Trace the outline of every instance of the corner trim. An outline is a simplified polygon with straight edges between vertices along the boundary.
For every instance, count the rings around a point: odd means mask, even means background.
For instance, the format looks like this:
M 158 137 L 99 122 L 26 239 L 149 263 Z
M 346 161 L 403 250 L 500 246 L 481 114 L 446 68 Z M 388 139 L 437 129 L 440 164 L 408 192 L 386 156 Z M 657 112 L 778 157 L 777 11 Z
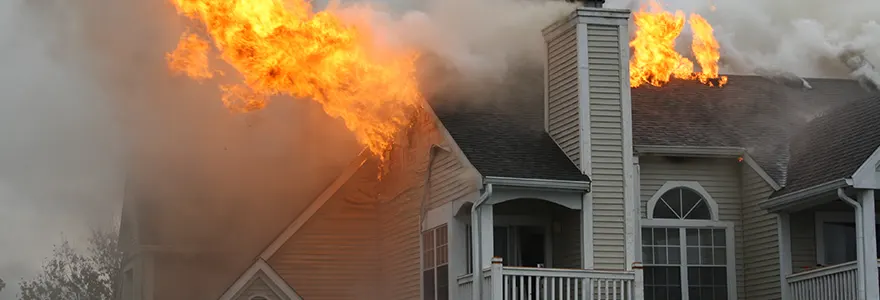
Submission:
M 578 96 L 579 133 L 578 137 L 579 141 L 579 166 L 581 173 L 592 177 L 592 158 L 591 147 L 592 143 L 591 138 L 590 92 L 589 59 L 589 48 L 587 44 L 588 38 L 588 28 L 586 23 L 579 22 L 575 22 L 577 52 L 576 57 L 577 64 Z
M 622 136 L 623 142 L 624 206 L 625 211 L 624 215 L 625 221 L 625 270 L 632 270 L 632 266 L 635 261 L 636 253 L 642 251 L 636 248 L 636 232 L 640 231 L 636 220 L 640 218 L 633 209 L 641 204 L 639 194 L 636 189 L 634 170 L 635 170 L 633 149 L 632 108 L 631 89 L 628 83 L 630 70 L 628 63 L 622 63 L 622 71 L 620 75 L 621 89 L 622 122 L 623 130 Z M 629 43 L 630 39 L 628 22 L 622 24 L 618 27 L 619 33 L 619 49 L 621 62 L 629 62 L 630 58 L 629 49 Z M 626 13 L 627 20 L 630 13 Z
M 861 189 L 880 189 L 880 179 L 877 174 L 880 167 L 880 148 L 879 146 L 855 172 L 851 177 L 853 180 L 853 187 Z
M 277 274 L 265 260 L 259 259 L 242 274 L 226 291 L 218 300 L 229 300 L 233 299 L 259 271 L 262 271 L 274 285 L 280 289 L 283 294 L 293 300 L 302 300 L 302 298 L 288 285 L 286 281 Z
M 591 183 L 588 181 L 553 180 L 549 179 L 518 178 L 506 177 L 486 176 L 484 182 L 488 184 L 492 184 L 498 186 L 508 186 L 532 188 L 540 188 L 559 189 L 580 191 L 589 192 Z
M 266 247 L 264 251 L 260 254 L 259 258 L 263 260 L 268 260 L 318 211 L 329 199 L 333 197 L 336 193 L 363 165 L 366 162 L 369 152 L 363 149 L 353 161 L 346 168 L 302 213 L 270 244 Z
M 846 179 L 837 179 L 793 192 L 776 197 L 772 197 L 759 204 L 760 207 L 771 212 L 778 212 L 793 207 L 798 202 L 803 199 L 819 195 L 823 193 L 833 191 L 839 188 L 851 186 Z
M 680 146 L 663 146 L 641 145 L 636 145 L 633 147 L 639 155 L 677 155 L 691 157 L 713 157 L 720 158 L 735 157 L 739 156 L 743 157 L 743 161 L 753 169 L 766 182 L 776 191 L 781 190 L 782 186 L 770 177 L 768 173 L 762 168 L 756 162 L 748 153 L 745 148 L 737 147 L 702 147 Z

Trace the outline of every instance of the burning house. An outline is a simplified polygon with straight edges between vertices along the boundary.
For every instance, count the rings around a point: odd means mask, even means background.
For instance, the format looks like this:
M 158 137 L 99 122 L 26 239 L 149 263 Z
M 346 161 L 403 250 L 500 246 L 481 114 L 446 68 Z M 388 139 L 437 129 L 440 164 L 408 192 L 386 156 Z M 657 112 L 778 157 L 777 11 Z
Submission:
M 694 72 L 694 63 L 675 53 L 672 45 L 640 30 L 631 39 L 631 17 L 637 27 L 648 18 L 680 30 L 685 16 L 640 13 L 602 8 L 601 1 L 591 1 L 544 30 L 548 56 L 544 71 L 524 69 L 500 84 L 472 94 L 450 92 L 425 100 L 412 96 L 408 79 L 393 77 L 403 83 L 395 92 L 406 100 L 363 109 L 358 116 L 344 115 L 330 104 L 329 113 L 343 118 L 366 148 L 307 205 L 284 208 L 287 218 L 256 229 L 252 242 L 227 245 L 236 252 L 163 241 L 161 232 L 184 231 L 188 228 L 162 228 L 159 208 L 138 204 L 136 194 L 127 200 L 122 233 L 128 254 L 123 280 L 123 299 L 151 300 L 196 299 L 435 299 L 785 299 L 875 299 L 879 298 L 875 200 L 880 183 L 880 95 L 866 88 L 872 77 L 866 74 L 858 80 L 797 78 L 797 84 L 779 84 L 784 76 L 720 76 L 717 67 L 717 45 L 699 15 L 687 18 L 696 29 L 694 51 L 701 72 Z M 251 83 L 272 85 L 293 79 L 275 69 Z M 864 74 L 870 64 L 858 55 L 841 57 L 849 67 Z M 239 107 L 259 107 L 259 99 L 238 94 Z M 391 122 L 367 125 L 357 121 L 380 116 Z M 333 91 L 310 90 L 314 96 L 327 100 Z M 401 109 L 402 114 L 375 114 L 386 109 Z M 205 7 L 184 7 L 192 16 Z M 246 55 L 262 55 L 252 44 Z M 462 108 L 448 103 L 482 103 Z

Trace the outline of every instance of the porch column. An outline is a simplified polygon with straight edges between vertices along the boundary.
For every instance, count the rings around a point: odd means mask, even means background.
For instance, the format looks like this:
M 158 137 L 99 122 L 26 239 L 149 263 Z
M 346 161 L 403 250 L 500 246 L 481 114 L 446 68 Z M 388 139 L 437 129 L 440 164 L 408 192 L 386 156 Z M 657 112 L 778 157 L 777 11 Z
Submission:
M 862 222 L 864 240 L 863 244 L 864 262 L 863 262 L 865 278 L 865 287 L 866 299 L 880 299 L 880 282 L 878 282 L 878 269 L 875 224 L 876 226 L 875 205 L 875 197 L 874 190 L 869 189 L 858 191 L 858 200 L 861 204 Z
M 781 296 L 782 300 L 791 300 L 791 294 L 790 287 L 787 281 L 786 277 L 792 274 L 791 242 L 790 219 L 789 213 L 785 212 L 777 213 L 778 242 L 780 275 Z
M 494 225 L 493 214 L 493 205 L 487 203 L 478 208 L 479 212 L 481 250 L 481 254 L 480 258 L 481 262 L 479 267 L 475 267 L 475 271 L 478 275 L 482 269 L 489 268 L 492 263 L 492 259 L 494 255 L 494 233 L 493 229 Z

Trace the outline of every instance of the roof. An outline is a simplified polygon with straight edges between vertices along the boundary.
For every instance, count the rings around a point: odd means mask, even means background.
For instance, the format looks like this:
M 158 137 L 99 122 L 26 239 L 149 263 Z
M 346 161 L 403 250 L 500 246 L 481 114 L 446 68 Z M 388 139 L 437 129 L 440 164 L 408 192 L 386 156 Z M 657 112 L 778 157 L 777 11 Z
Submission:
M 870 95 L 856 81 L 843 79 L 807 79 L 812 88 L 808 90 L 783 84 L 758 76 L 731 76 L 728 84 L 720 88 L 707 86 L 694 81 L 674 80 L 662 87 L 645 86 L 632 89 L 634 145 L 710 147 L 743 147 L 767 173 L 782 186 L 786 183 L 789 158 L 789 140 L 810 122 L 823 112 L 846 103 Z M 542 72 L 532 70 L 520 73 L 514 78 L 501 83 L 480 85 L 478 90 L 436 96 L 432 101 L 438 116 L 466 156 L 484 176 L 497 176 L 576 180 L 584 177 L 543 130 L 543 89 Z
M 543 94 L 542 71 L 533 70 L 515 78 L 511 78 L 504 82 L 482 84 L 475 89 L 464 89 L 449 91 L 431 97 L 431 103 L 438 117 L 471 164 L 484 176 L 581 181 L 589 181 L 589 177 L 583 174 L 550 137 L 544 129 Z
M 880 145 L 880 100 L 880 96 L 873 96 L 860 99 L 835 108 L 811 122 L 793 138 L 790 150 L 791 155 L 788 171 L 789 185 L 775 194 L 778 196 L 831 181 L 850 177 L 874 152 Z

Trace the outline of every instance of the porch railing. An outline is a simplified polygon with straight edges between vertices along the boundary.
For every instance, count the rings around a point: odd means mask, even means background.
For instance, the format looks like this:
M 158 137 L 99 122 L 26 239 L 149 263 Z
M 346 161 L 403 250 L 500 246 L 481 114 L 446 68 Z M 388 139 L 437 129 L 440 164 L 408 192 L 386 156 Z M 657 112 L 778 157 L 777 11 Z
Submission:
M 836 299 L 837 300 L 856 300 L 858 288 L 857 283 L 857 270 L 856 261 L 850 262 L 798 273 L 787 276 L 787 281 L 790 287 L 792 300 Z
M 498 300 L 642 300 L 641 268 L 632 271 L 607 271 L 572 269 L 529 268 L 519 267 L 503 267 L 499 258 L 495 258 L 492 267 L 484 270 L 484 280 L 482 286 L 483 299 Z M 458 299 L 467 300 L 473 300 L 473 278 L 470 274 L 458 278 Z

